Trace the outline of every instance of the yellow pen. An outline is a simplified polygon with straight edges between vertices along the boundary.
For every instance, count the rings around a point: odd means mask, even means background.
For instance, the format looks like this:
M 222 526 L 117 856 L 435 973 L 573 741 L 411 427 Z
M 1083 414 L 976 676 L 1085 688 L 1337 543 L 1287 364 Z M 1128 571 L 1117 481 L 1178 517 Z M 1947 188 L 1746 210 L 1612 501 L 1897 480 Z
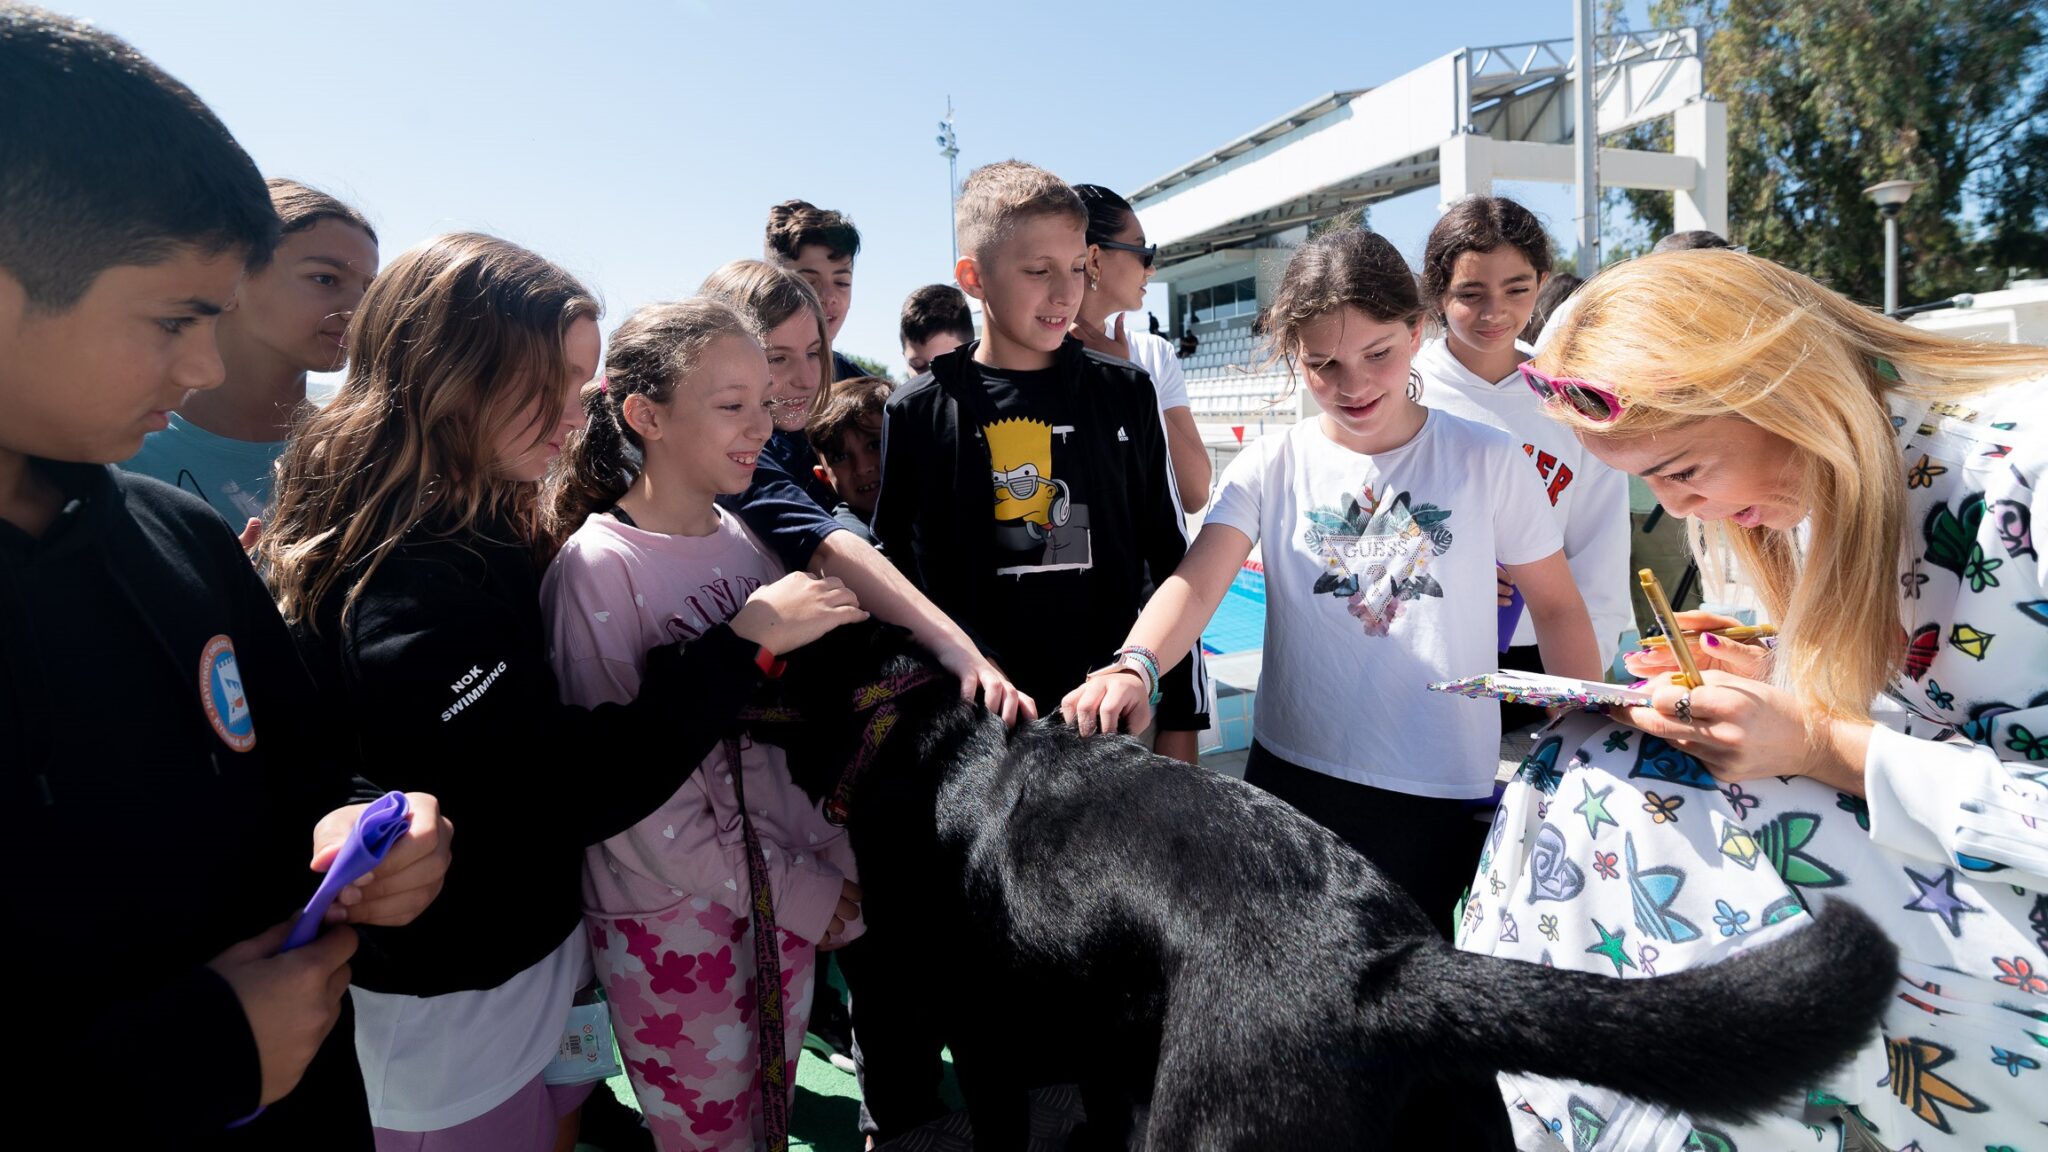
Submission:
M 1686 630 L 1682 633 L 1687 638 L 1708 635 L 1716 636 L 1726 640 L 1742 641 L 1776 636 L 1776 628 L 1770 625 L 1740 625 L 1732 627 L 1699 631 Z M 1640 646 L 1645 649 L 1659 649 L 1669 646 L 1669 637 L 1660 635 L 1641 638 Z
M 1656 576 L 1650 568 L 1644 568 L 1639 571 L 1639 580 L 1646 599 L 1666 637 L 1680 637 L 1682 642 L 1683 632 Z M 1688 644 L 1677 642 L 1669 645 L 1681 669 L 1674 680 L 1678 685 L 1685 688 L 1696 688 L 1704 685 Z

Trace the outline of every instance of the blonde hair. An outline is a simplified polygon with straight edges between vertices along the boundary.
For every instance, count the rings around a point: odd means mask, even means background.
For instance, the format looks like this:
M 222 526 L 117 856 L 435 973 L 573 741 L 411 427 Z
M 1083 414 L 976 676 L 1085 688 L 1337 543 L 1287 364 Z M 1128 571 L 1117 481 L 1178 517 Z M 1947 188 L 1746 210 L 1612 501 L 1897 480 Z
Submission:
M 1069 219 L 1084 233 L 1090 217 L 1079 193 L 1052 173 L 1022 161 L 1006 160 L 976 168 L 962 184 L 955 210 L 956 235 L 961 253 L 979 260 L 1021 224 L 1034 217 L 1050 215 Z
M 815 319 L 820 345 L 820 383 L 805 414 L 814 415 L 826 405 L 833 387 L 834 367 L 829 330 L 822 306 L 810 285 L 799 274 L 763 261 L 749 259 L 733 261 L 714 271 L 699 287 L 699 295 L 719 300 L 738 311 L 756 341 L 765 347 L 771 333 L 799 311 L 807 310 Z
M 541 411 L 533 442 L 537 447 L 552 433 L 566 367 L 564 337 L 574 320 L 599 314 L 597 300 L 569 274 L 526 249 L 487 235 L 465 233 L 439 236 L 399 256 L 371 283 L 348 330 L 348 371 L 336 399 L 304 420 L 278 466 L 275 508 L 259 544 L 259 565 L 269 576 L 285 620 L 313 627 L 327 596 L 345 586 L 342 620 L 390 551 L 416 526 L 455 538 L 473 534 L 483 522 L 512 523 L 531 533 L 536 485 L 506 480 L 492 467 L 495 436 L 524 412 Z
M 1809 548 L 1802 559 L 1789 531 L 1693 522 L 1692 547 L 1703 562 L 1716 542 L 1730 550 L 1782 631 L 1773 678 L 1807 705 L 1811 728 L 1828 716 L 1860 719 L 1892 680 L 1904 651 L 1897 604 L 1897 569 L 1905 528 L 1906 482 L 1886 401 L 1895 394 L 1925 401 L 1956 400 L 2048 371 L 2048 350 L 2020 345 L 1980 344 L 1931 333 L 1874 313 L 1803 275 L 1764 259 L 1725 249 L 1655 254 L 1606 269 L 1580 289 L 1533 365 L 1547 374 L 1580 378 L 1617 392 L 1624 406 L 1613 423 L 1596 424 L 1564 405 L 1550 405 L 1550 414 L 1589 438 L 1621 438 L 1666 432 L 1714 417 L 1737 416 L 1789 442 L 1799 455 L 1810 527 Z
M 593 513 L 611 507 L 628 491 L 641 466 L 645 446 L 622 412 L 628 397 L 637 394 L 660 406 L 673 400 L 676 386 L 694 372 L 714 343 L 729 336 L 755 344 L 748 322 L 724 301 L 699 296 L 680 302 L 647 305 L 630 314 L 609 338 L 603 376 L 583 386 L 580 398 L 588 420 L 585 428 L 569 435 L 559 460 L 545 481 L 542 502 L 550 551 L 556 550 Z

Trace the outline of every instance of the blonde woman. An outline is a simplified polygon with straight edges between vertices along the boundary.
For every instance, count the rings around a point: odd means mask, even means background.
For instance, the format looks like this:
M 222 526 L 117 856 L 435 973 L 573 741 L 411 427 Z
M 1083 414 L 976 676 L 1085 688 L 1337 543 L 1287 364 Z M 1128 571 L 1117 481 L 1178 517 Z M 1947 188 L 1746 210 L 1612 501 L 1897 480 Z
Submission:
M 1665 507 L 1692 520 L 1697 548 L 1717 537 L 1731 549 L 1781 631 L 1774 649 L 1704 635 L 1696 644 L 1705 686 L 1676 687 L 1668 660 L 1637 656 L 1630 665 L 1653 680 L 1653 706 L 1565 724 L 1538 747 L 1506 794 L 1461 925 L 1464 948 L 1635 979 L 1702 965 L 1804 925 L 1822 900 L 1851 900 L 1882 923 L 1901 949 L 1899 996 L 1863 1056 L 1831 1085 L 1788 1085 L 1785 1112 L 1741 1125 L 1678 1116 L 1581 1086 L 1510 1077 L 1503 1083 L 1519 1121 L 1576 1134 L 1575 1148 L 1682 1148 L 1837 1147 L 1847 1128 L 1886 1148 L 2029 1147 L 2039 1142 L 2048 1074 L 2048 706 L 2048 571 L 2031 533 L 2033 505 L 2048 472 L 2048 350 L 1963 343 L 1895 323 L 1769 261 L 1724 250 L 1655 255 L 1611 269 L 1589 283 L 1524 376 L 1595 456 L 1646 479 Z M 1792 533 L 1804 521 L 1809 538 L 1802 556 Z

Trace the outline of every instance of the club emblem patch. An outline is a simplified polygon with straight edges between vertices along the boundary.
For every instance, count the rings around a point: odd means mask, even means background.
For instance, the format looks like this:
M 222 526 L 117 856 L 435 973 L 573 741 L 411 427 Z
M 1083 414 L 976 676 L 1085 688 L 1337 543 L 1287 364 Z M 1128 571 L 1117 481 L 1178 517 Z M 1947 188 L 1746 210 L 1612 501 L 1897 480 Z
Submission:
M 202 650 L 199 672 L 200 695 L 207 718 L 220 739 L 236 752 L 247 752 L 255 746 L 256 737 L 239 667 L 230 638 L 223 634 L 210 639 Z

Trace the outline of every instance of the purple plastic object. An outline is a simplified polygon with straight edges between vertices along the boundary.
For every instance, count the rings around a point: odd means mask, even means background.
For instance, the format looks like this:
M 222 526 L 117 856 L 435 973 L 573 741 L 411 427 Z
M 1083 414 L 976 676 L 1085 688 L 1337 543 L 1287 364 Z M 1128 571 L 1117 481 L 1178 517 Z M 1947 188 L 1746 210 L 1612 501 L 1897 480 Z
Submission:
M 1503 653 L 1509 650 L 1524 607 L 1524 599 L 1518 587 L 1513 587 L 1509 603 L 1498 606 L 1499 638 L 1498 651 Z
M 360 815 L 348 838 L 337 854 L 312 898 L 302 909 L 279 954 L 307 945 L 320 934 L 326 911 L 343 889 L 374 869 L 410 828 L 409 802 L 403 792 L 391 791 L 368 805 Z M 255 1112 L 228 1125 L 230 1129 L 242 1127 L 264 1113 L 261 1106 Z
M 337 854 L 316 892 L 303 909 L 280 951 L 287 952 L 311 942 L 320 932 L 326 911 L 342 890 L 375 868 L 410 827 L 409 803 L 402 792 L 390 791 L 366 807 L 359 817 L 348 839 Z

